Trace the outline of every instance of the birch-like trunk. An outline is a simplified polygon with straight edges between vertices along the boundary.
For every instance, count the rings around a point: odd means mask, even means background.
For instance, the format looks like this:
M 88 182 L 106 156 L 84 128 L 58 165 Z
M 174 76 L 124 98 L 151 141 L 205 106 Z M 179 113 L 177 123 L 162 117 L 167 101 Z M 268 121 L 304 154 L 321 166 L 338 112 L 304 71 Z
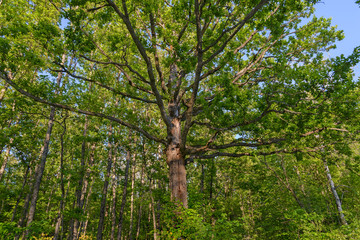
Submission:
M 335 185 L 332 179 L 332 177 L 328 166 L 326 160 L 323 160 L 324 165 L 326 173 L 329 183 L 330 187 L 334 197 L 339 214 L 341 224 L 343 225 L 347 225 L 347 222 L 343 213 L 341 201 L 337 193 Z

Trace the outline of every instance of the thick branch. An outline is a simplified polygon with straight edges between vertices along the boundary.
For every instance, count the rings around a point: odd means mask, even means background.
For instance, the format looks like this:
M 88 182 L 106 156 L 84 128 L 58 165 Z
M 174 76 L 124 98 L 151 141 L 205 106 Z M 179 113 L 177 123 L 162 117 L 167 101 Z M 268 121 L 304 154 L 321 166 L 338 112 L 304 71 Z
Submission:
M 122 2 L 124 13 L 122 13 L 115 3 L 111 0 L 107 0 L 108 4 L 112 7 L 125 24 L 136 46 L 147 66 L 147 69 L 148 75 L 150 79 L 150 84 L 153 92 L 154 92 L 159 109 L 163 120 L 168 127 L 170 127 L 171 123 L 165 111 L 164 102 L 163 104 L 162 98 L 156 86 L 156 82 L 151 61 L 147 54 L 145 49 L 140 40 L 136 34 L 132 25 L 129 18 L 128 11 L 127 13 L 126 1 L 124 0 Z
M 117 118 L 100 113 L 84 110 L 65 105 L 57 103 L 53 103 L 43 99 L 35 96 L 28 92 L 22 89 L 17 85 L 6 75 L 5 76 L 1 76 L 7 83 L 13 87 L 19 92 L 25 96 L 26 96 L 34 100 L 34 101 L 49 105 L 54 107 L 68 110 L 73 112 L 77 112 L 83 114 L 91 116 L 94 116 L 107 119 L 111 121 L 116 122 L 122 125 L 141 133 L 148 138 L 157 142 L 159 142 L 165 144 L 165 141 L 152 135 L 143 129 L 139 127 L 129 123 Z
M 156 101 L 146 99 L 130 95 L 130 94 L 119 91 L 115 89 L 100 82 L 80 76 L 78 76 L 69 71 L 62 65 L 60 66 L 64 69 L 60 71 L 63 72 L 65 72 L 71 76 L 72 77 L 96 84 L 97 85 L 110 91 L 111 91 L 116 94 L 133 99 L 148 103 L 156 103 Z M 57 70 L 51 70 L 57 72 L 59 71 Z

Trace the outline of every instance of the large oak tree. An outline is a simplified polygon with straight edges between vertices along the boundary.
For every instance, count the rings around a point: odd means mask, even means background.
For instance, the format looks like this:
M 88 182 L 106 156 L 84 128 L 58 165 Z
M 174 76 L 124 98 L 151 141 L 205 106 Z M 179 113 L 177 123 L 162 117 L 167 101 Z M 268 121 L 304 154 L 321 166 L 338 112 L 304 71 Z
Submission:
M 0 78 L 24 95 L 38 102 L 80 113 L 107 119 L 131 129 L 164 146 L 169 172 L 171 198 L 187 207 L 186 163 L 198 159 L 210 159 L 220 156 L 235 157 L 307 152 L 317 151 L 325 146 L 317 141 L 318 136 L 326 131 L 343 132 L 342 121 L 349 108 L 343 104 L 342 98 L 353 86 L 350 68 L 357 62 L 356 53 L 348 58 L 326 59 L 324 53 L 334 47 L 334 42 L 342 38 L 342 33 L 331 26 L 329 20 L 313 16 L 315 1 L 306 1 L 241 0 L 237 1 L 189 0 L 153 1 L 121 0 L 63 0 L 39 1 L 2 2 L 7 11 L 1 14 L 0 63 Z M 54 80 L 59 72 L 65 74 L 66 79 L 58 89 L 59 95 L 50 94 L 56 86 Z M 136 110 L 127 106 L 129 102 L 136 105 Z M 14 18 L 15 12 L 24 13 Z M 150 116 L 152 125 L 146 122 Z M 68 57 L 61 61 L 64 54 Z

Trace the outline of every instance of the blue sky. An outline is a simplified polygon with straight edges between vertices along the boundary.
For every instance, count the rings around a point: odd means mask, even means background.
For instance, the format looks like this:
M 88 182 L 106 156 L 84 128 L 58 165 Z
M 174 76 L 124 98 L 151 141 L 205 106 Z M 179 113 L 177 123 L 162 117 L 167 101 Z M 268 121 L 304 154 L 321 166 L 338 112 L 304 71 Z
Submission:
M 322 16 L 328 18 L 332 18 L 332 25 L 337 25 L 339 29 L 344 31 L 345 39 L 337 43 L 337 49 L 331 51 L 330 54 L 331 57 L 343 54 L 346 56 L 352 53 L 353 49 L 358 46 L 360 46 L 360 5 L 355 4 L 355 0 L 322 0 L 320 3 L 316 4 L 316 10 L 315 14 L 318 18 Z M 354 68 L 357 77 L 360 77 L 360 64 Z

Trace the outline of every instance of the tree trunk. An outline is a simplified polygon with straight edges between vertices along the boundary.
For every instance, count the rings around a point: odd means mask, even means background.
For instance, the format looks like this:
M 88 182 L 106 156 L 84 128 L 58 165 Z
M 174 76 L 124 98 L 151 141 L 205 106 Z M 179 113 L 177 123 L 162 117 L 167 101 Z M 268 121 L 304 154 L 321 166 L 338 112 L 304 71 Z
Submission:
M 112 166 L 112 160 L 113 162 L 112 155 L 112 140 L 111 142 L 112 128 L 110 124 L 109 131 L 109 140 L 108 147 L 109 145 L 108 161 L 107 170 L 105 175 L 105 179 L 102 194 L 102 199 L 101 203 L 99 221 L 97 235 L 97 240 L 101 240 L 102 239 L 102 235 L 104 224 L 105 213 L 106 205 L 106 201 L 110 175 Z
M 186 172 L 184 156 L 180 148 L 181 138 L 181 132 L 180 128 L 181 128 L 180 120 L 177 118 L 173 118 L 172 123 L 172 128 L 168 134 L 168 144 L 166 150 L 167 163 L 169 167 L 169 177 L 171 196 L 171 200 L 177 203 L 181 203 L 186 209 L 188 207 L 187 194 L 186 176 Z
M 81 196 L 82 208 L 80 208 L 82 214 L 84 214 L 86 211 L 91 194 L 94 181 L 93 182 L 93 177 L 91 174 L 91 168 L 93 165 L 96 146 L 96 142 L 94 142 L 91 147 L 91 150 L 89 160 L 89 166 L 86 171 L 86 176 L 85 174 L 83 188 L 81 192 Z M 85 222 L 81 221 L 78 227 L 77 235 L 74 235 L 76 240 L 82 236 L 82 235 L 86 230 L 86 228 L 88 220 L 88 214 Z
M 112 161 L 113 168 L 112 171 L 112 197 L 111 216 L 111 230 L 110 239 L 113 240 L 115 236 L 116 220 L 116 190 L 117 186 L 116 167 L 116 152 L 117 144 L 115 144 Z
M 61 150 L 60 151 L 60 179 L 61 197 L 60 204 L 58 214 L 56 223 L 55 227 L 54 240 L 57 240 L 59 236 L 60 230 L 61 225 L 63 220 L 63 214 L 65 198 L 64 176 L 64 136 L 66 132 L 66 117 L 63 122 L 63 132 L 60 137 Z
M 131 185 L 130 210 L 130 220 L 129 235 L 129 239 L 131 240 L 132 238 L 133 227 L 134 215 L 134 190 L 135 182 L 136 164 L 136 155 L 134 155 L 133 159 L 132 176 L 131 181 Z
M 39 191 L 42 178 L 45 168 L 46 161 L 49 149 L 51 133 L 52 133 L 52 129 L 54 121 L 55 111 L 55 109 L 56 108 L 52 107 L 49 119 L 48 126 L 44 143 L 44 147 L 41 156 L 40 162 L 37 166 L 35 170 L 35 181 L 33 187 L 33 193 L 31 197 L 31 202 L 27 220 L 27 226 L 28 228 L 31 224 L 34 218 Z M 25 234 L 24 239 L 25 239 L 29 232 L 29 230 L 27 230 Z
M 153 224 L 154 234 L 153 232 L 154 236 L 154 240 L 157 240 L 157 230 L 156 217 L 155 213 L 154 200 L 152 191 L 152 187 L 151 180 L 150 181 L 150 187 L 149 185 L 150 191 L 150 195 L 151 201 L 150 206 L 151 206 L 149 210 L 151 211 L 152 215 Z
M 140 201 L 138 213 L 137 232 L 136 230 L 136 239 L 138 239 L 140 232 L 140 227 L 142 212 L 142 206 L 141 202 L 143 201 Z M 142 166 L 140 179 L 141 185 L 142 186 L 144 186 L 145 181 L 144 180 L 144 171 L 146 159 L 145 158 L 145 147 L 143 143 L 144 153 L 144 161 Z M 140 200 L 144 199 L 143 198 L 143 191 L 140 196 Z M 132 240 L 131 238 L 130 240 Z
M 10 144 L 11 145 L 13 141 L 13 138 L 11 138 L 10 141 L 10 143 L 8 147 L 7 148 L 4 158 L 3 162 L 0 169 L 0 183 L 2 179 L 2 177 L 4 172 L 9 158 L 11 148 Z
M 121 240 L 122 228 L 123 219 L 123 215 L 125 207 L 126 201 L 127 192 L 128 176 L 129 168 L 131 157 L 130 151 L 128 149 L 126 159 L 126 164 L 124 180 L 124 184 L 123 193 L 120 212 L 119 215 L 119 220 L 118 229 L 117 240 Z
M 83 198 L 84 194 L 82 190 L 83 190 L 83 183 L 85 175 L 85 166 L 86 142 L 85 138 L 87 134 L 87 127 L 88 121 L 87 116 L 85 116 L 85 120 L 83 134 L 83 138 L 81 154 L 81 155 L 80 178 L 78 184 L 76 192 L 76 199 L 77 197 L 76 203 L 76 207 L 78 210 L 82 209 L 83 205 Z M 74 239 L 76 238 L 79 225 L 79 220 L 75 218 L 76 219 L 73 219 L 70 231 L 73 232 L 69 235 L 69 239 Z
M 347 222 L 343 213 L 342 206 L 339 196 L 338 196 L 334 182 L 333 182 L 331 174 L 326 161 L 325 158 L 323 161 L 325 169 L 330 186 L 332 192 L 335 199 L 336 205 L 339 213 L 340 219 L 341 224 L 343 225 L 347 225 Z
M 87 212 L 86 220 L 81 222 L 81 225 L 77 239 L 78 238 L 82 238 L 80 237 L 86 236 L 87 226 L 88 226 L 89 218 L 90 211 L 87 211 L 87 208 L 89 204 L 90 200 L 90 196 L 91 196 L 94 183 L 94 181 L 93 177 L 91 177 L 91 181 L 89 190 L 87 195 L 85 205 L 84 203 L 84 208 L 83 212 Z
M 4 88 L 1 89 L 0 94 L 0 103 L 2 101 L 5 95 L 5 93 L 8 87 L 8 83 L 5 83 Z
M 36 166 L 35 173 L 35 179 L 33 187 L 33 194 L 32 194 L 30 207 L 27 220 L 27 226 L 28 228 L 31 224 L 34 218 L 40 187 L 41 182 L 44 171 L 48 153 L 49 151 L 50 140 L 55 116 L 55 107 L 51 107 L 50 115 L 49 117 L 48 126 L 41 155 L 40 163 Z M 58 93 L 62 77 L 62 72 L 59 72 L 57 78 L 57 88 L 59 88 L 55 91 L 55 95 L 59 94 Z M 66 56 L 64 54 L 62 57 L 62 63 L 66 62 L 65 61 Z M 28 235 L 29 231 L 28 229 L 25 233 L 24 239 Z
M 14 208 L 13 213 L 11 220 L 12 223 L 15 219 L 17 208 L 19 204 L 27 182 L 28 176 L 29 175 L 31 175 L 31 171 L 30 164 L 29 164 L 25 173 L 23 184 L 18 198 L 17 199 L 16 204 Z

